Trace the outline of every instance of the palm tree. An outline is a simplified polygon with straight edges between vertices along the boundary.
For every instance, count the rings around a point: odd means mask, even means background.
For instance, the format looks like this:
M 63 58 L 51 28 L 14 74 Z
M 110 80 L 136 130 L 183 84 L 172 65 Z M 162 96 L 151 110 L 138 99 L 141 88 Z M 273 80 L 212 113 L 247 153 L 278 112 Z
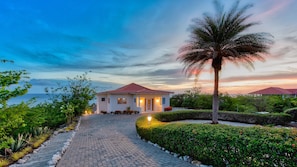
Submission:
M 219 73 L 222 69 L 222 65 L 227 62 L 231 62 L 237 65 L 241 63 L 247 67 L 254 68 L 252 63 L 256 60 L 264 61 L 264 55 L 268 53 L 268 49 L 273 42 L 271 34 L 265 33 L 254 33 L 242 34 L 249 28 L 257 24 L 256 22 L 246 23 L 247 19 L 252 15 L 246 15 L 245 12 L 253 5 L 249 4 L 239 8 L 239 1 L 233 4 L 233 5 L 229 11 L 225 12 L 222 5 L 217 2 L 219 1 L 214 1 L 217 13 L 213 16 L 206 14 L 203 15 L 203 19 L 197 19 L 193 20 L 194 23 L 191 27 L 191 40 L 187 42 L 188 43 L 179 49 L 179 57 L 177 58 L 184 66 L 184 72 L 189 76 L 191 76 L 193 71 L 201 71 L 208 64 L 210 64 L 214 72 L 214 83 L 213 102 L 212 106 L 213 110 L 212 117 L 212 123 L 217 124 L 218 122 L 219 96 Z

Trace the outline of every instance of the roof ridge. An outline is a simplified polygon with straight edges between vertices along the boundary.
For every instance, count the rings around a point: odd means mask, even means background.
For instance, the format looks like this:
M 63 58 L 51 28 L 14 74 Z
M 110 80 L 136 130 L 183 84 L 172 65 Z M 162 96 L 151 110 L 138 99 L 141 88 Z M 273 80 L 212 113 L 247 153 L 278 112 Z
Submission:
M 290 90 L 278 87 L 269 87 L 267 88 L 262 89 L 248 93 L 251 94 L 290 94 L 293 92 L 291 91 Z
M 140 87 L 144 89 L 147 89 L 152 90 L 150 89 L 135 83 L 131 83 L 129 84 L 124 86 L 117 89 L 115 90 L 118 90 L 132 86 L 135 86 Z
M 173 93 L 171 92 L 159 90 L 156 90 L 145 87 L 134 83 L 130 83 L 130 84 L 123 86 L 117 89 L 104 92 L 100 92 L 103 93 L 116 93 L 114 92 L 123 93 L 129 93 L 129 92 L 131 93 L 135 92 L 133 93 L 162 93 L 160 92 L 165 93 Z

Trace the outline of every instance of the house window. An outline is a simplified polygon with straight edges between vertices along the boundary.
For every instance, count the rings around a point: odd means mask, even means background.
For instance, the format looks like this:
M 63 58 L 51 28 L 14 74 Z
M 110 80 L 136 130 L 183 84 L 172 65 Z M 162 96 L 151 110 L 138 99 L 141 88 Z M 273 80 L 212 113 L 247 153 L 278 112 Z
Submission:
M 118 103 L 119 104 L 127 104 L 127 102 L 126 98 L 119 98 L 117 99 Z
M 108 98 L 108 103 L 110 103 L 110 98 Z
M 162 99 L 162 104 L 165 104 L 166 100 L 165 102 L 166 98 L 164 96 Z
M 101 98 L 101 101 L 105 101 L 105 98 Z
M 136 98 L 134 98 L 134 103 L 136 103 Z

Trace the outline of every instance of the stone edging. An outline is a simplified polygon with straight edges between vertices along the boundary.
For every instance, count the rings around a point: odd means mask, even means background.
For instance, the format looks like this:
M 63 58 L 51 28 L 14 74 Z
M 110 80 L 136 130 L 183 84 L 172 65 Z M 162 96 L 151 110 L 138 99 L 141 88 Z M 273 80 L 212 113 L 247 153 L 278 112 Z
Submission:
M 80 117 L 78 122 L 76 126 L 74 131 L 71 136 L 64 144 L 63 149 L 62 147 L 61 151 L 56 152 L 56 154 L 54 154 L 52 158 L 48 163 L 49 167 L 55 167 L 59 161 L 62 157 L 64 153 L 65 153 L 73 139 L 76 133 L 77 130 L 78 132 L 81 121 L 81 117 Z

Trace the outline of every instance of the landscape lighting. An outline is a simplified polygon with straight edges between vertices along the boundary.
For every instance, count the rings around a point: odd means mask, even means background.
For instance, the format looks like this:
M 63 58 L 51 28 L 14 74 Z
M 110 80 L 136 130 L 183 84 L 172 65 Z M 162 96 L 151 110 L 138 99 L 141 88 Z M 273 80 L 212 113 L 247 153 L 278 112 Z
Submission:
M 149 114 L 147 118 L 148 122 L 149 126 L 152 119 L 152 116 L 150 115 Z

